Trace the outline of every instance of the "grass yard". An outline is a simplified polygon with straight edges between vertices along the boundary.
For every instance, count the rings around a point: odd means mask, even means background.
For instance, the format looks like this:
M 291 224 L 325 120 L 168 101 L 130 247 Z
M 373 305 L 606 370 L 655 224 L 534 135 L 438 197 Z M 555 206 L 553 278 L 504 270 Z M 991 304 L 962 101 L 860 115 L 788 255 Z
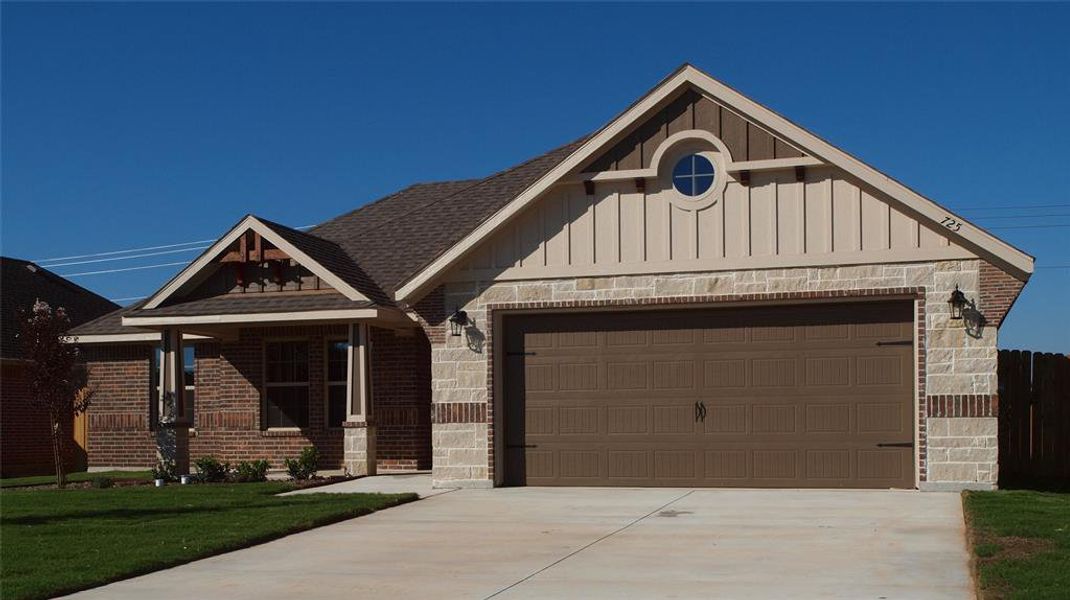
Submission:
M 77 482 L 86 482 L 98 477 L 106 477 L 115 480 L 127 480 L 131 479 L 148 480 L 152 477 L 150 471 L 107 471 L 105 472 L 80 472 L 68 473 L 67 478 L 68 483 Z M 18 477 L 0 479 L 0 489 L 7 488 L 55 484 L 55 475 L 44 475 L 40 476 Z
M 983 599 L 1065 599 L 1070 597 L 1070 494 L 1015 490 L 990 492 L 965 492 L 964 503 L 968 522 L 971 526 L 973 551 L 977 561 Z
M 291 533 L 358 516 L 416 499 L 414 494 L 316 494 L 281 497 L 274 495 L 292 488 L 288 483 L 171 485 L 163 489 L 147 486 L 101 489 L 59 490 L 7 490 L 0 493 L 0 574 L 3 599 L 42 598 L 83 589 L 278 538 Z

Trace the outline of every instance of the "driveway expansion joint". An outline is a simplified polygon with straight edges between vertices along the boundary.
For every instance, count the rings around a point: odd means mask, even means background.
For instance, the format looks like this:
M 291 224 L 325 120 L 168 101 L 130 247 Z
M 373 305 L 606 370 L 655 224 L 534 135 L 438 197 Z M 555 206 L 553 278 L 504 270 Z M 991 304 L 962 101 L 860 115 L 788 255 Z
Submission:
M 484 598 L 484 600 L 489 600 L 523 583 L 581 553 L 589 548 L 626 530 L 652 516 L 666 510 L 671 505 L 693 494 L 696 490 L 692 489 L 643 515 L 571 552 L 543 567 Z

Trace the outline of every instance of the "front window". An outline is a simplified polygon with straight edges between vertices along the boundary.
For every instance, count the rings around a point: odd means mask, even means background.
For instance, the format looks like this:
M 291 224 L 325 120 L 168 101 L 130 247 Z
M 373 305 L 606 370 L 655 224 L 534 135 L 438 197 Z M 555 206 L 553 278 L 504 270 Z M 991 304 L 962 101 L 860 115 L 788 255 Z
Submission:
M 269 342 L 265 348 L 265 408 L 264 423 L 267 428 L 303 428 L 308 427 L 309 370 L 308 343 L 303 341 Z
M 712 187 L 715 177 L 715 169 L 713 163 L 707 158 L 699 154 L 689 154 L 678 161 L 673 170 L 673 187 L 684 196 L 695 197 L 703 195 Z
M 328 341 L 327 350 L 327 426 L 332 427 L 341 427 L 347 416 L 347 399 L 348 359 L 349 343 L 344 340 Z

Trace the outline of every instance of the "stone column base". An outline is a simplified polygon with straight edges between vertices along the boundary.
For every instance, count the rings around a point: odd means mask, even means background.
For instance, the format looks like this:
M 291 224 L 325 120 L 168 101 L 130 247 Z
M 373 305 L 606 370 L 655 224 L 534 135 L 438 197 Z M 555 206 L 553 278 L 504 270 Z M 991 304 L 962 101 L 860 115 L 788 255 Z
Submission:
M 343 424 L 344 430 L 344 467 L 347 473 L 352 476 L 368 476 L 376 474 L 376 426 L 363 422 L 347 422 Z

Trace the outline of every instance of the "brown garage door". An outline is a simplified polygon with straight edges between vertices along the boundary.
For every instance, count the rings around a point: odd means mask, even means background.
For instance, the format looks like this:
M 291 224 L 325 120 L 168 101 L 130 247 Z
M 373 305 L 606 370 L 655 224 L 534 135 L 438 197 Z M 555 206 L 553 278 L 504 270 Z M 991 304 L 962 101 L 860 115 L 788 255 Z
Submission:
M 908 302 L 617 313 L 572 313 L 506 317 L 505 324 L 506 482 L 513 485 L 682 486 L 914 488 L 912 307 Z

